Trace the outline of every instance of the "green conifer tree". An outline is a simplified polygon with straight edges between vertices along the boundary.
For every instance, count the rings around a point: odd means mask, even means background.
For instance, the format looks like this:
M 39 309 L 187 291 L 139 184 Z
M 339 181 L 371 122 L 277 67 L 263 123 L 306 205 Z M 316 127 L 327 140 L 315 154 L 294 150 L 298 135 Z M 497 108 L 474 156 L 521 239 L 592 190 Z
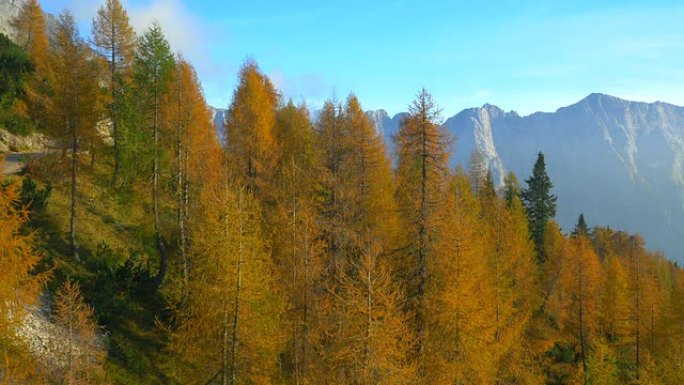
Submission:
M 533 172 L 531 177 L 525 181 L 529 185 L 527 189 L 523 190 L 521 197 L 527 212 L 529 223 L 530 234 L 535 246 L 538 262 L 541 263 L 545 260 L 545 256 L 543 248 L 545 228 L 550 218 L 555 217 L 557 197 L 551 193 L 553 185 L 546 171 L 544 156 L 542 152 L 539 152 L 537 160 L 533 168 Z

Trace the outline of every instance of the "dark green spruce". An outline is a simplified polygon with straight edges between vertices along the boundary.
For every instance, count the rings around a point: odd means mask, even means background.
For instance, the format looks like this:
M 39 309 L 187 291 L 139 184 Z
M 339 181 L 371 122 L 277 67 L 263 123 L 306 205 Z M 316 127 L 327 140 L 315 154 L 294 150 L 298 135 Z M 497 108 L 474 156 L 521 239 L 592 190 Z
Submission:
M 545 260 L 544 245 L 544 235 L 548 221 L 556 215 L 556 205 L 557 197 L 551 193 L 553 185 L 547 173 L 543 152 L 539 152 L 538 157 L 533 168 L 533 172 L 531 177 L 525 181 L 528 187 L 522 191 L 521 197 L 527 213 L 529 224 L 530 235 L 534 243 L 538 262 L 542 264 Z

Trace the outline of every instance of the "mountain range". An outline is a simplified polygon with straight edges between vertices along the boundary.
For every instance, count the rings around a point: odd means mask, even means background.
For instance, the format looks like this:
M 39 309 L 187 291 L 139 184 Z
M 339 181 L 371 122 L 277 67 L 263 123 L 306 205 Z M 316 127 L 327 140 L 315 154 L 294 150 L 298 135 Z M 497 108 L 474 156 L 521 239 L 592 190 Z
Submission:
M 628 101 L 609 95 L 594 93 L 574 104 L 560 109 L 552 113 L 540 112 L 525 116 L 487 104 L 479 108 L 469 108 L 445 120 L 443 125 L 456 140 L 451 159 L 451 167 L 466 166 L 471 155 L 476 149 L 483 155 L 498 184 L 502 183 L 504 174 L 512 170 L 521 181 L 529 177 L 538 152 L 544 152 L 549 175 L 554 185 L 553 191 L 558 197 L 557 220 L 566 231 L 571 230 L 580 213 L 584 213 L 590 225 L 599 225 L 640 233 L 644 236 L 649 248 L 660 250 L 673 260 L 684 261 L 684 146 L 684 108 L 663 102 L 648 103 Z M 383 110 L 369 111 L 368 115 L 391 145 L 391 136 L 398 131 L 404 112 L 391 117 Z

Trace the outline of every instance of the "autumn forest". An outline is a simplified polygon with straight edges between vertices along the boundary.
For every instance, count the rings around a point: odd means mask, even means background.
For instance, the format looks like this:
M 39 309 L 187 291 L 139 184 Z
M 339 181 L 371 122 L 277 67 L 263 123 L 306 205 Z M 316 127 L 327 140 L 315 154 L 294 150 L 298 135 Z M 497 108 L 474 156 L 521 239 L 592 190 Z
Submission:
M 684 270 L 661 254 L 646 250 L 642 236 L 591 224 L 602 220 L 579 215 L 575 229 L 561 229 L 554 220 L 557 201 L 544 161 L 555 154 L 539 153 L 527 176 L 508 174 L 499 186 L 480 154 L 474 152 L 466 168 L 449 168 L 449 158 L 460 144 L 443 129 L 439 106 L 426 89 L 419 90 L 391 143 L 385 143 L 355 95 L 329 98 L 313 118 L 307 105 L 286 100 L 252 58 L 243 62 L 226 116 L 225 136 L 219 137 L 193 65 L 171 47 L 158 23 L 136 36 L 120 0 L 107 0 L 92 21 L 92 36 L 82 36 L 71 13 L 64 11 L 51 28 L 37 0 L 29 0 L 11 22 L 14 34 L 0 37 L 0 127 L 20 136 L 40 132 L 54 141 L 52 149 L 25 159 L 22 172 L 3 176 L 0 185 L 0 384 L 362 384 L 684 384 Z

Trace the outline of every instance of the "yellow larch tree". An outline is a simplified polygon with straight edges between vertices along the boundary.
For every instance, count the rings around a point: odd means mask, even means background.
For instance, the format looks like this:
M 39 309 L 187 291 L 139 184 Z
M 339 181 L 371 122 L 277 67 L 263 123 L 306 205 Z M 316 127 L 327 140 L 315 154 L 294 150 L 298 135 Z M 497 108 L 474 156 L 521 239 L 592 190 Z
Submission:
M 114 151 L 114 166 L 112 174 L 112 185 L 116 187 L 121 167 L 121 121 L 120 111 L 126 83 L 131 74 L 131 67 L 133 62 L 136 44 L 136 38 L 125 9 L 119 0 L 107 0 L 99 9 L 96 16 L 93 20 L 92 32 L 93 42 L 99 55 L 106 62 L 108 69 L 106 78 L 108 95 L 107 105 L 108 109 L 108 116 L 111 122 Z
M 408 326 L 408 318 L 403 311 L 403 294 L 393 280 L 389 268 L 381 258 L 381 251 L 377 245 L 369 244 L 365 249 L 359 260 L 355 262 L 351 273 L 342 273 L 340 289 L 331 293 L 336 299 L 334 306 L 338 308 L 337 314 L 341 314 L 341 323 L 345 326 L 335 330 L 339 342 L 329 351 L 332 370 L 339 372 L 340 376 L 328 376 L 326 382 L 330 384 L 352 384 L 365 385 L 414 384 L 416 372 L 414 365 L 409 358 L 415 341 Z
M 601 292 L 601 317 L 600 322 L 602 334 L 610 340 L 623 340 L 627 335 L 629 315 L 628 277 L 620 258 L 611 251 L 606 254 L 603 265 L 604 277 Z
M 276 291 L 276 283 L 271 258 L 266 252 L 260 228 L 260 212 L 258 204 L 245 187 L 231 188 L 228 177 L 224 175 L 220 183 L 216 183 L 210 188 L 203 189 L 201 198 L 205 206 L 205 218 L 194 227 L 197 232 L 191 247 L 194 262 L 189 281 L 189 295 L 185 306 L 178 309 L 176 316 L 177 328 L 172 336 L 171 348 L 186 362 L 182 370 L 175 373 L 181 382 L 187 382 L 190 378 L 206 383 L 218 378 L 221 384 L 270 384 L 277 375 L 278 354 L 281 350 L 283 337 L 279 321 L 283 310 L 282 300 Z
M 16 17 L 9 22 L 14 32 L 13 40 L 27 52 L 34 63 L 35 71 L 24 85 L 24 92 L 28 102 L 25 106 L 22 101 L 17 100 L 18 105 L 12 107 L 17 111 L 25 111 L 31 116 L 39 128 L 47 129 L 48 113 L 51 73 L 50 49 L 48 39 L 45 15 L 37 0 L 28 0 L 22 4 Z
M 311 384 L 311 376 L 309 367 L 313 359 L 312 332 L 316 324 L 317 314 L 315 306 L 320 286 L 322 267 L 322 243 L 320 239 L 320 227 L 317 220 L 315 172 L 317 160 L 313 145 L 313 132 L 308 111 L 304 105 L 299 106 L 290 101 L 278 108 L 274 130 L 276 146 L 276 156 L 273 185 L 274 206 L 270 209 L 266 219 L 272 236 L 272 252 L 278 273 L 279 285 L 287 295 L 288 305 L 284 320 L 290 330 L 287 347 L 285 354 L 286 376 L 290 376 L 295 384 Z
M 429 295 L 426 299 L 426 309 L 427 319 L 430 329 L 426 346 L 426 372 L 428 376 L 427 383 L 438 384 L 469 383 L 485 383 L 488 378 L 493 378 L 495 371 L 493 357 L 487 350 L 487 342 L 484 336 L 492 333 L 488 310 L 489 298 L 492 288 L 485 256 L 485 245 L 481 237 L 485 230 L 480 214 L 480 200 L 473 194 L 467 174 L 459 169 L 450 180 L 448 193 L 445 200 L 444 236 L 439 239 L 438 253 L 434 266 L 431 271 L 432 282 L 428 289 Z
M 539 276 L 541 289 L 542 301 L 542 307 L 547 318 L 556 318 L 562 310 L 560 303 L 563 299 L 563 294 L 560 287 L 560 277 L 565 263 L 566 239 L 562 233 L 559 224 L 553 220 L 550 220 L 545 231 L 544 248 L 546 254 L 546 258 L 541 267 Z
M 660 323 L 658 324 L 659 328 L 667 331 L 667 337 L 663 342 L 662 351 L 664 354 L 657 356 L 656 364 L 660 374 L 660 378 L 663 384 L 681 384 L 684 380 L 684 273 L 676 267 L 672 274 L 672 291 L 665 305 L 665 311 Z
M 272 168 L 274 145 L 273 129 L 279 96 L 274 86 L 268 77 L 261 72 L 256 62 L 249 60 L 241 68 L 238 77 L 238 85 L 234 92 L 232 101 L 227 114 L 226 140 L 229 155 L 233 158 L 234 166 L 237 171 L 237 176 L 243 178 L 249 190 L 259 194 L 267 194 L 266 188 Z
M 597 335 L 600 312 L 599 290 L 601 286 L 602 268 L 597 255 L 594 251 L 589 238 L 587 234 L 579 234 L 568 241 L 560 273 L 560 278 L 557 293 L 562 311 L 558 315 L 558 320 L 561 330 L 572 336 L 579 358 L 579 375 L 585 384 L 589 382 L 587 362 L 589 357 L 589 351 L 594 339 Z
M 208 172 L 220 172 L 221 162 L 219 153 L 220 149 L 211 121 L 200 83 L 195 70 L 189 62 L 179 55 L 176 59 L 174 72 L 167 93 L 162 100 L 167 112 L 163 119 L 168 133 L 167 147 L 171 148 L 172 160 L 169 165 L 172 176 L 170 180 L 174 204 L 175 218 L 174 233 L 178 243 L 177 248 L 180 259 L 180 285 L 174 285 L 178 292 L 180 302 L 184 301 L 188 294 L 189 268 L 190 264 L 188 251 L 190 242 L 189 226 L 191 205 L 196 204 L 199 185 Z M 207 162 L 198 162 L 198 160 L 207 160 Z
M 354 229 L 357 237 L 361 239 L 361 243 L 372 242 L 379 242 L 382 249 L 390 249 L 396 237 L 398 221 L 396 204 L 393 198 L 394 190 L 390 165 L 386 152 L 384 140 L 376 130 L 369 118 L 363 110 L 357 97 L 351 94 L 346 101 L 343 112 L 343 125 L 347 140 L 348 152 L 344 152 L 340 173 L 340 177 L 349 188 L 346 188 L 347 196 L 342 197 L 344 206 L 349 206 L 349 215 L 346 219 Z
M 19 206 L 20 192 L 17 181 L 0 186 L 0 270 L 2 274 L 0 281 L 0 370 L 2 374 L 1 383 L 41 383 L 42 374 L 38 372 L 39 365 L 29 352 L 26 343 L 19 333 L 29 307 L 37 304 L 40 293 L 48 278 L 48 274 L 35 274 L 35 269 L 42 259 L 42 255 L 37 248 L 34 233 L 27 234 L 23 229 L 28 220 L 28 209 Z M 4 163 L 0 160 L 0 166 Z
M 529 325 L 533 311 L 537 308 L 539 303 L 533 245 L 530 240 L 524 207 L 518 197 L 513 197 L 510 204 L 502 197 L 498 196 L 493 183 L 492 174 L 488 172 L 478 192 L 481 203 L 481 214 L 484 225 L 485 259 L 487 263 L 487 272 L 486 279 L 490 280 L 491 290 L 488 294 L 490 300 L 485 306 L 490 310 L 487 319 L 490 323 L 486 330 L 491 330 L 491 334 L 482 334 L 489 341 L 487 352 L 492 358 L 497 371 L 491 374 L 496 381 L 535 383 L 534 370 L 528 365 L 532 360 L 529 347 L 522 343 L 523 337 Z
M 53 347 L 58 356 L 59 365 L 64 367 L 59 374 L 60 382 L 67 385 L 106 384 L 104 368 L 104 364 L 107 354 L 101 335 L 98 335 L 98 328 L 94 318 L 94 309 L 84 301 L 78 284 L 67 279 L 61 286 L 55 297 L 55 325 L 60 328 L 60 333 L 53 342 L 59 345 Z
M 349 139 L 344 127 L 342 107 L 336 100 L 326 100 L 315 124 L 316 137 L 315 137 L 319 160 L 319 169 L 317 182 L 320 186 L 320 203 L 318 209 L 321 219 L 326 258 L 324 267 L 326 276 L 330 279 L 335 279 L 336 274 L 345 269 L 346 258 L 355 243 L 352 229 L 348 220 L 350 207 L 345 202 L 345 197 L 349 196 L 349 186 L 342 177 L 343 164 L 349 153 Z
M 79 163 L 79 156 L 82 150 L 83 144 L 96 135 L 95 126 L 98 119 L 98 72 L 96 63 L 90 59 L 91 52 L 83 40 L 79 35 L 74 17 L 66 10 L 60 15 L 57 26 L 56 41 L 50 56 L 52 80 L 54 87 L 51 97 L 52 130 L 56 137 L 63 140 L 70 150 L 71 160 L 70 244 L 72 256 L 75 260 L 80 261 L 77 242 L 77 187 Z
M 448 160 L 450 153 L 450 140 L 447 133 L 440 126 L 440 113 L 430 94 L 424 88 L 409 108 L 409 114 L 403 121 L 397 135 L 394 139 L 398 156 L 397 162 L 396 177 L 397 188 L 396 197 L 403 220 L 403 237 L 399 246 L 403 251 L 402 264 L 405 268 L 404 274 L 407 284 L 407 294 L 410 303 L 408 307 L 414 316 L 412 323 L 417 338 L 416 349 L 420 377 L 425 374 L 424 366 L 428 358 L 424 356 L 426 335 L 426 290 L 430 276 L 429 269 L 435 262 L 437 251 L 435 247 L 437 240 L 442 234 L 438 231 L 442 217 L 440 210 L 444 210 L 443 199 L 447 188 Z

